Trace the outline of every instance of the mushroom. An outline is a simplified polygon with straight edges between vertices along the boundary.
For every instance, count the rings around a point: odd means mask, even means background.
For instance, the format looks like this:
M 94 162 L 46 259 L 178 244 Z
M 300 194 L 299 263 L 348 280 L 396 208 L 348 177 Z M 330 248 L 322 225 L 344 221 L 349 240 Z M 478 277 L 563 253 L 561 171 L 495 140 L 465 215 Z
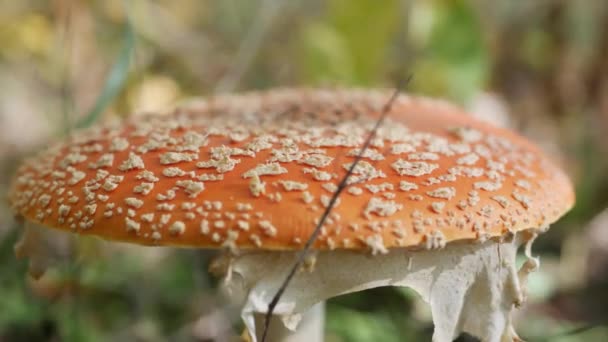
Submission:
M 230 294 L 242 293 L 242 317 L 253 340 L 261 336 L 260 319 L 292 264 L 312 232 L 337 185 L 357 155 L 391 93 L 387 91 L 351 90 L 282 89 L 222 96 L 180 106 L 172 115 L 138 117 L 119 124 L 100 125 L 81 132 L 28 160 L 19 169 L 9 197 L 14 211 L 32 223 L 69 232 L 144 245 L 193 247 L 222 250 L 211 270 L 223 277 Z M 323 301 L 334 296 L 380 286 L 409 286 L 430 304 L 435 327 L 433 341 L 451 341 L 463 331 L 488 341 L 517 339 L 511 324 L 511 311 L 525 301 L 525 275 L 538 267 L 538 260 L 531 256 L 530 247 L 535 237 L 544 231 L 573 205 L 574 197 L 569 179 L 537 147 L 514 133 L 474 120 L 460 109 L 445 102 L 400 94 L 395 100 L 390 114 L 365 152 L 314 245 L 314 253 L 294 278 L 276 307 L 271 341 L 294 341 L 299 321 L 309 329 L 304 336 L 322 338 Z M 527 262 L 517 271 L 514 258 L 520 245 L 526 244 Z M 19 253 L 27 256 L 30 243 L 20 243 Z

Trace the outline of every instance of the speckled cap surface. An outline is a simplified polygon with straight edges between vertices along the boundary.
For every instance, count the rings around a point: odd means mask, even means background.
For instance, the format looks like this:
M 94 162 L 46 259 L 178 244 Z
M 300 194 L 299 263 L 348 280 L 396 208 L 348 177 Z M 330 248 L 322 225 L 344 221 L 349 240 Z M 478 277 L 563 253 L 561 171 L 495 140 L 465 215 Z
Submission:
M 269 91 L 220 96 L 180 107 L 170 114 L 134 117 L 120 124 L 101 125 L 79 132 L 27 161 L 19 168 L 9 196 L 14 210 L 26 219 L 57 229 L 146 245 L 174 245 L 207 248 L 228 248 L 282 250 L 301 249 L 311 233 L 337 186 L 356 156 L 390 96 L 391 91 L 351 90 L 278 89 Z M 315 249 L 370 249 L 375 253 L 398 247 L 440 248 L 455 240 L 481 240 L 531 228 L 544 229 L 571 208 L 575 199 L 570 181 L 536 146 L 514 133 L 475 120 L 458 108 L 437 100 L 399 94 L 386 120 L 356 169 L 315 244 Z

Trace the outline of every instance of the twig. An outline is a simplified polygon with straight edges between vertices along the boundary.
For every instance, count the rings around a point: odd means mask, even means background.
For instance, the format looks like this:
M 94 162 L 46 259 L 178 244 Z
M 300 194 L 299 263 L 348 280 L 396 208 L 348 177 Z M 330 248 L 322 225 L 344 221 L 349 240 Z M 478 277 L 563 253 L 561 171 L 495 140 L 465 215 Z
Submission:
M 380 116 L 368 136 L 363 146 L 360 150 L 354 161 L 349 168 L 347 172 L 338 185 L 317 225 L 307 241 L 303 249 L 281 285 L 269 304 L 267 312 L 265 316 L 264 329 L 261 342 L 265 342 L 273 313 L 275 308 L 286 289 L 298 270 L 304 262 L 313 244 L 320 233 L 322 227 L 334 206 L 339 196 L 348 184 L 348 180 L 357 165 L 362 158 L 365 152 L 376 135 L 379 128 L 382 124 L 389 113 L 396 98 L 402 86 L 400 85 L 395 90 L 388 101 L 383 107 Z M 409 83 L 411 76 L 406 79 L 405 84 Z

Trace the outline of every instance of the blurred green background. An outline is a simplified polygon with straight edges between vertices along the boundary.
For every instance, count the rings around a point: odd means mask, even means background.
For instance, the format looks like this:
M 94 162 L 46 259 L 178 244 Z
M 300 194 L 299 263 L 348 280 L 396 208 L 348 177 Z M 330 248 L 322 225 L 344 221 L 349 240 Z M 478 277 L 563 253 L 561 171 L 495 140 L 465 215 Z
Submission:
M 437 0 L 419 1 L 329 0 L 117 1 L 22 0 L 0 2 L 0 197 L 4 197 L 17 163 L 53 139 L 61 138 L 74 128 L 147 111 L 162 111 L 187 98 L 224 92 L 285 86 L 342 86 L 391 87 L 411 73 L 414 78 L 407 91 L 446 98 L 466 107 L 477 117 L 519 131 L 542 147 L 566 168 L 577 187 L 577 207 L 535 243 L 535 253 L 541 256 L 542 269 L 531 276 L 529 304 L 515 315 L 520 335 L 530 341 L 608 341 L 608 136 L 608 7 L 608 0 L 541 0 L 529 1 Z M 210 255 L 199 251 L 124 246 L 91 239 L 76 240 L 59 250 L 60 265 L 36 282 L 26 276 L 26 261 L 14 259 L 13 246 L 22 228 L 13 219 L 4 201 L 0 201 L 0 341 L 236 341 L 241 328 L 236 309 L 228 306 L 217 291 L 217 281 L 206 274 Z M 327 341 L 429 341 L 432 331 L 429 311 L 409 290 L 382 288 L 332 299 L 328 304 Z

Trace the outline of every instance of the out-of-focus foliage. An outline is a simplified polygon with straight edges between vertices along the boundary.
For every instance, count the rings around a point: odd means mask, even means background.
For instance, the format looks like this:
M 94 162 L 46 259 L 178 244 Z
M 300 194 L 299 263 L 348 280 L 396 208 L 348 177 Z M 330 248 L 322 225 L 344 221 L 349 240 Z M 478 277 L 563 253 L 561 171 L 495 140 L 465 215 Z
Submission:
M 287 86 L 337 86 L 391 87 L 412 73 L 414 78 L 407 91 L 447 98 L 474 110 L 478 117 L 519 130 L 560 161 L 577 185 L 578 204 L 574 210 L 537 241 L 535 252 L 541 256 L 542 268 L 530 278 L 530 302 L 516 317 L 521 335 L 532 341 L 608 341 L 608 214 L 604 213 L 608 199 L 608 82 L 608 2 L 593 0 L 570 1 L 452 0 L 329 0 L 119 1 L 22 0 L 0 2 L 0 198 L 4 196 L 18 161 L 75 127 L 150 111 L 161 112 L 189 97 L 230 91 Z M 63 263 L 36 282 L 26 276 L 26 261 L 14 259 L 12 247 L 22 229 L 5 205 L 0 203 L 0 341 L 126 341 L 203 340 L 219 336 L 237 336 L 241 327 L 236 309 L 227 305 L 206 270 L 211 255 L 204 252 L 126 246 L 90 239 L 74 240 Z M 327 341 L 429 341 L 431 332 L 429 311 L 411 292 L 394 289 L 377 289 L 330 300 L 327 312 Z

